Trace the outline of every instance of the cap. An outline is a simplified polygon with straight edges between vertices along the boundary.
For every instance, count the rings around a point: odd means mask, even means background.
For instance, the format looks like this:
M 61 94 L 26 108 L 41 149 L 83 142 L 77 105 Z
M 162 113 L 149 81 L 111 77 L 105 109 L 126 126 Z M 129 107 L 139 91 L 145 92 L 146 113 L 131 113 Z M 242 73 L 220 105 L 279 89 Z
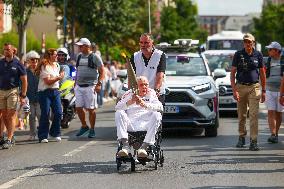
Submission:
M 62 52 L 67 55 L 66 56 L 67 60 L 71 59 L 70 58 L 69 54 L 67 49 L 63 47 L 57 49 L 57 53 Z
M 40 56 L 37 52 L 32 50 L 33 51 L 29 51 L 26 55 L 26 59 L 28 60 L 34 58 L 39 59 L 40 57 Z
M 272 42 L 267 46 L 265 47 L 268 49 L 277 49 L 281 51 L 282 50 L 281 46 L 278 42 L 274 41 Z
M 243 36 L 243 40 L 255 41 L 255 39 L 253 35 L 249 33 L 247 33 Z
M 91 46 L 91 41 L 90 43 L 89 39 L 85 38 L 82 38 L 76 43 L 75 44 L 80 46 L 83 45 Z

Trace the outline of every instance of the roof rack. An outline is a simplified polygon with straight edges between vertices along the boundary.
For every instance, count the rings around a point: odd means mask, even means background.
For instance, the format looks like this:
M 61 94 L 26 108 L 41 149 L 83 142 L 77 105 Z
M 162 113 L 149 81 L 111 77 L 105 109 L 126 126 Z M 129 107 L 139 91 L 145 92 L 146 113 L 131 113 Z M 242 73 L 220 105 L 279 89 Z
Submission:
M 162 42 L 162 43 L 156 45 L 156 48 L 163 50 L 165 52 L 188 52 L 193 49 L 197 49 L 200 54 L 198 44 L 199 44 L 199 40 L 187 39 L 176 39 L 173 44 L 170 44 L 166 42 Z

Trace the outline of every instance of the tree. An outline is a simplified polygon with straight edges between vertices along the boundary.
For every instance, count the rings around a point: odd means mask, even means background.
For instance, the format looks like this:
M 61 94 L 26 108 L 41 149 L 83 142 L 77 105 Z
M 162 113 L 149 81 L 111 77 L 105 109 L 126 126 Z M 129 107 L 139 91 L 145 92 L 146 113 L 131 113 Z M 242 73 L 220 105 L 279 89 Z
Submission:
M 4 3 L 8 5 L 12 5 L 12 15 L 13 19 L 16 23 L 19 35 L 18 49 L 19 57 L 22 58 L 25 52 L 25 46 L 23 45 L 27 45 L 23 42 L 25 42 L 26 28 L 30 17 L 34 8 L 37 7 L 42 7 L 44 4 L 44 0 L 3 0 Z
M 202 42 L 206 40 L 207 34 L 207 32 L 199 27 L 196 18 L 198 12 L 197 5 L 193 4 L 193 2 L 189 0 L 175 0 L 173 1 L 175 5 L 176 6 L 170 6 L 163 8 L 162 12 L 161 13 L 161 41 L 169 42 L 173 42 L 175 39 L 182 38 L 196 38 L 202 41 Z
M 281 44 L 284 45 L 284 26 L 283 28 L 284 22 L 284 4 L 279 5 L 275 5 L 270 3 L 265 7 L 263 9 L 260 18 L 254 18 L 254 28 L 253 33 L 255 36 L 257 41 L 264 45 L 268 45 L 271 41 L 277 41 Z

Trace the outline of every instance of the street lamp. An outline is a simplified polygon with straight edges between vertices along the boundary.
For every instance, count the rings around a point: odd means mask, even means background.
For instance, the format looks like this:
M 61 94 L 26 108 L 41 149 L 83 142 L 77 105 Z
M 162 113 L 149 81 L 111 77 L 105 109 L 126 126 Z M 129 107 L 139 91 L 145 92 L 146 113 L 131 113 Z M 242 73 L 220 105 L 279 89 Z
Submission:
M 151 33 L 151 5 L 150 0 L 148 0 L 148 16 L 149 30 L 150 35 Z

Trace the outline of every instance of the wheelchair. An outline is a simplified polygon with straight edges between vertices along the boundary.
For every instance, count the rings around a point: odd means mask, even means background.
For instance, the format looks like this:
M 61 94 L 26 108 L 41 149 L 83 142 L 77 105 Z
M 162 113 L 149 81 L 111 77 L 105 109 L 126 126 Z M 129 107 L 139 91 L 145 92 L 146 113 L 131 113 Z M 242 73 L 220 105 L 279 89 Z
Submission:
M 141 146 L 145 137 L 147 132 L 145 131 L 128 132 L 128 140 L 131 150 L 128 155 L 128 157 L 119 157 L 117 154 L 122 148 L 122 143 L 118 141 L 118 147 L 116 155 L 117 172 L 118 171 L 119 171 L 123 162 L 124 163 L 130 162 L 131 164 L 131 172 L 134 172 L 136 164 L 141 164 L 144 166 L 149 162 L 154 162 L 154 169 L 157 170 L 158 166 L 163 167 L 164 160 L 163 151 L 160 145 L 162 141 L 162 124 L 160 124 L 160 125 L 155 136 L 155 141 L 154 145 L 152 145 L 148 146 L 147 150 L 148 157 L 146 158 L 138 158 L 137 155 L 137 151 Z

